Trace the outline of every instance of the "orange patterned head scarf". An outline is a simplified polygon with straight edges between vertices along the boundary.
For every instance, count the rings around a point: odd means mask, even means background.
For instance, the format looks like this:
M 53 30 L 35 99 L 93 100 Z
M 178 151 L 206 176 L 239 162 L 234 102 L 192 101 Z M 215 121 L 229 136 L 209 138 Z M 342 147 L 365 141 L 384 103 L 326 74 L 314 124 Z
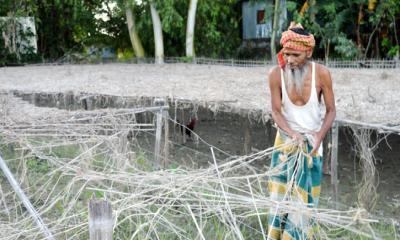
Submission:
M 281 51 L 285 48 L 288 48 L 301 51 L 306 51 L 311 50 L 314 48 L 315 44 L 315 40 L 313 35 L 306 32 L 304 30 L 301 24 L 296 24 L 295 22 L 291 22 L 291 23 L 287 31 L 283 32 L 282 35 L 280 42 L 283 48 L 282 49 L 277 55 L 278 59 L 278 63 L 281 68 L 284 68 L 285 64 L 285 61 L 283 57 L 283 52 Z

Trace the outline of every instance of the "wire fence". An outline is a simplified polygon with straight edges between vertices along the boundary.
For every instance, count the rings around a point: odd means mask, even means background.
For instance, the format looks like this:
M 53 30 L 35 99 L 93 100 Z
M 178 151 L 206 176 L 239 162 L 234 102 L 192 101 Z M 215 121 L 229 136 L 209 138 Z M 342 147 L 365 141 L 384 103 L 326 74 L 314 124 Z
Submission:
M 238 67 L 260 67 L 277 65 L 271 60 L 263 59 L 224 59 L 200 57 L 189 58 L 185 57 L 165 57 L 162 61 L 166 64 L 179 64 L 184 63 L 188 64 L 209 65 L 214 65 Z M 330 68 L 342 68 L 363 69 L 367 68 L 378 69 L 400 69 L 400 60 L 396 59 L 354 59 L 350 60 L 334 59 L 313 59 L 313 61 L 324 65 Z M 123 60 L 115 58 L 97 58 L 83 57 L 79 55 L 70 54 L 56 60 L 45 61 L 45 60 L 37 65 L 52 65 L 75 64 L 95 64 L 116 63 L 139 64 L 156 64 L 155 58 L 137 58 L 123 59 Z
M 200 151 L 192 144 L 183 145 L 183 141 L 174 142 L 174 137 L 180 138 L 186 134 L 180 130 L 164 139 L 164 146 L 173 145 L 176 149 L 161 156 L 165 164 L 161 170 L 154 168 L 157 164 L 152 159 L 154 143 L 158 134 L 151 131 L 139 131 L 138 126 L 149 126 L 160 112 L 151 107 L 141 107 L 129 110 L 96 109 L 89 111 L 52 111 L 45 117 L 37 117 L 26 114 L 24 119 L 20 118 L 15 110 L 21 108 L 11 95 L 0 96 L 0 109 L 7 117 L 0 119 L 1 155 L 19 183 L 20 187 L 36 210 L 36 215 L 41 217 L 51 236 L 57 239 L 89 239 L 88 204 L 94 197 L 107 199 L 115 211 L 114 239 L 213 239 L 217 236 L 222 239 L 267 239 L 267 214 L 272 209 L 274 213 L 297 214 L 294 216 L 307 216 L 304 221 L 312 220 L 313 236 L 317 239 L 352 239 L 364 237 L 374 239 L 392 239 L 398 232 L 395 220 L 388 224 L 376 216 L 370 215 L 363 209 L 343 206 L 343 209 L 313 208 L 299 200 L 293 187 L 284 188 L 285 201 L 272 201 L 266 188 L 269 177 L 287 172 L 284 161 L 274 168 L 262 167 L 255 162 L 269 160 L 275 148 L 271 147 L 243 156 L 229 156 L 197 135 L 199 143 L 209 151 Z M 0 190 L 0 240 L 25 239 L 54 239 L 40 234 L 40 228 L 36 227 L 13 190 L 3 181 Z M 164 138 L 169 126 L 185 127 L 174 119 L 163 114 Z M 190 168 L 190 162 L 198 163 L 201 158 L 207 160 L 202 167 Z M 292 146 L 294 142 L 287 142 L 281 145 L 282 149 Z M 150 117 L 141 116 L 136 113 L 148 113 Z M 298 154 L 303 154 L 301 148 L 295 148 Z M 158 100 L 159 109 L 163 106 Z M 298 164 L 296 168 L 306 165 Z
M 323 60 L 316 60 L 316 62 L 323 64 L 331 68 L 363 68 L 384 69 L 389 69 L 400 68 L 400 60 L 377 59 L 376 59 L 358 59 L 354 60 L 331 60 L 327 61 Z

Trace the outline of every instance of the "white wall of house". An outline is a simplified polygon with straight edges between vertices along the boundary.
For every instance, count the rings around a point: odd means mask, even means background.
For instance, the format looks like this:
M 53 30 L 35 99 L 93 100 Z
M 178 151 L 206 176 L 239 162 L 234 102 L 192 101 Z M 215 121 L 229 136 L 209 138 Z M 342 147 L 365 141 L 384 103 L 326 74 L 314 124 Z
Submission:
M 37 53 L 37 35 L 34 18 L 32 17 L 15 17 L 16 23 L 16 33 L 13 33 L 12 28 L 10 24 L 11 17 L 0 17 L 0 23 L 4 25 L 3 31 L 0 36 L 5 39 L 5 44 L 10 46 L 14 34 L 16 34 L 15 38 L 18 45 L 19 45 L 18 52 L 23 54 L 27 52 L 27 47 L 32 47 L 34 53 Z M 25 37 L 24 39 L 17 33 L 21 31 L 25 33 L 31 32 L 33 36 Z M 5 46 L 3 47 L 9 47 Z
M 254 2 L 246 1 L 242 3 L 243 28 L 243 40 L 256 39 L 262 39 L 271 37 L 272 31 L 273 12 L 269 13 L 263 13 L 266 15 L 272 16 L 270 18 L 265 20 L 265 22 L 260 22 L 259 15 L 262 11 L 266 11 L 266 2 L 270 1 L 270 5 L 274 3 L 274 0 L 263 1 Z M 286 0 L 281 0 L 280 5 L 281 11 L 279 28 L 281 31 L 286 23 L 287 15 L 286 4 Z

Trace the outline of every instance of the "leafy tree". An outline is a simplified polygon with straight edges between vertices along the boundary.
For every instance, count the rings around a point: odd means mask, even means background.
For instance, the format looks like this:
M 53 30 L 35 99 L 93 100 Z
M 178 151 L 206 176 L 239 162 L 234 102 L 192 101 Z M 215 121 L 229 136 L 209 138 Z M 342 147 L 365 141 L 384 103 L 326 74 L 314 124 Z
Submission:
M 27 16 L 36 10 L 34 5 L 32 5 L 30 0 L 26 1 L 10 0 L 5 0 L 0 7 L 0 28 L 0 65 L 9 64 L 17 64 L 21 62 L 30 61 L 36 57 L 35 50 L 29 43 L 33 33 L 31 29 L 24 26 L 22 17 L 26 17 Z
M 242 42 L 241 31 L 242 1 L 236 0 L 75 0 L 4 0 L 0 6 L 0 16 L 25 17 L 30 16 L 35 18 L 37 33 L 39 55 L 45 59 L 54 60 L 74 52 L 83 53 L 88 46 L 106 46 L 132 52 L 133 47 L 136 56 L 154 56 L 156 51 L 151 6 L 157 11 L 160 21 L 159 36 L 161 34 L 165 52 L 159 56 L 199 56 L 229 58 L 238 56 L 238 50 Z M 400 9 L 400 0 L 359 0 L 345 1 L 323 0 L 292 0 L 287 2 L 289 17 L 301 23 L 316 36 L 318 44 L 315 49 L 315 56 L 327 59 L 334 57 L 350 58 L 359 57 L 398 57 L 400 48 L 398 25 Z M 0 51 L 4 57 L 11 52 L 4 47 L 4 39 L 0 39 Z M 272 20 L 273 13 L 278 11 L 266 11 L 266 17 Z M 9 60 L 21 58 L 16 54 L 8 56 Z M 277 42 L 272 37 L 271 52 L 275 52 L 273 43 Z M 273 1 L 268 1 L 270 6 L 272 9 Z
M 306 4 L 302 1 L 288 1 L 288 9 L 292 14 L 293 18 L 301 23 L 312 32 L 313 32 L 321 44 L 316 49 L 317 55 L 321 55 L 319 51 L 323 49 L 323 55 L 327 60 L 332 53 L 335 56 L 347 58 L 362 57 L 373 57 L 390 56 L 397 52 L 398 38 L 398 34 L 396 30 L 396 17 L 400 12 L 400 2 L 395 0 L 384 0 L 380 1 L 366 0 L 340 1 L 326 0 L 308 0 Z M 385 43 L 381 42 L 385 39 L 387 39 Z M 335 52 L 331 52 L 332 46 Z M 382 53 L 381 49 L 387 50 Z M 374 44 L 375 48 L 371 49 Z M 304 5 L 308 5 L 305 9 Z M 299 6 L 303 6 L 302 10 Z M 357 51 L 353 48 L 356 47 Z
M 197 14 L 197 20 L 198 24 L 196 29 L 195 36 L 197 40 L 197 45 L 195 45 L 196 52 L 201 56 L 218 57 L 235 57 L 237 53 L 236 49 L 240 46 L 241 42 L 240 30 L 241 8 L 241 2 L 237 0 L 228 0 L 224 1 L 218 0 L 213 1 L 205 0 L 199 0 Z
M 302 16 L 297 10 L 297 5 L 292 2 L 288 5 L 292 13 L 295 20 L 303 24 L 304 27 L 314 34 L 320 44 L 316 48 L 322 49 L 325 61 L 328 61 L 331 53 L 332 46 L 340 43 L 342 47 L 334 48 L 341 57 L 354 57 L 354 51 L 347 52 L 343 52 L 342 49 L 351 47 L 356 45 L 351 41 L 353 40 L 347 38 L 346 34 L 343 33 L 343 30 L 346 25 L 351 12 L 351 11 L 348 7 L 347 3 L 343 2 L 329 0 L 319 1 L 317 3 L 315 1 L 309 1 L 308 8 L 302 10 Z M 350 52 L 352 55 L 348 56 Z
M 337 37 L 336 41 L 336 45 L 334 48 L 340 55 L 342 57 L 346 59 L 353 59 L 359 55 L 359 52 L 355 42 L 347 38 L 344 34 L 339 34 L 341 35 Z
M 368 19 L 368 23 L 369 23 L 373 30 L 369 36 L 367 45 L 365 51 L 364 56 L 367 57 L 371 46 L 373 38 L 376 38 L 375 52 L 374 53 L 375 57 L 380 57 L 380 49 L 382 44 L 384 46 L 395 46 L 388 51 L 388 53 L 390 56 L 394 51 L 397 56 L 399 55 L 399 45 L 398 36 L 396 25 L 396 16 L 398 16 L 400 12 L 400 2 L 397 0 L 381 0 L 376 7 L 376 9 L 372 9 L 371 13 Z M 379 44 L 379 41 L 381 41 L 381 45 Z M 387 41 L 383 43 L 382 41 Z M 392 37 L 388 37 L 391 35 Z
M 194 34 L 194 51 L 198 56 L 219 57 L 234 57 L 236 54 L 236 49 L 241 45 L 240 30 L 241 3 L 237 0 L 222 1 L 198 0 L 196 12 L 196 24 Z M 182 56 L 186 55 L 186 32 L 188 16 L 188 11 L 190 2 L 186 0 L 155 0 L 154 4 L 160 16 L 161 21 L 165 54 L 167 56 Z M 144 48 L 149 55 L 154 55 L 154 37 L 152 33 L 152 23 L 149 11 L 149 1 L 142 1 L 137 7 L 136 13 L 137 26 Z
M 19 16 L 23 17 L 30 16 L 34 17 L 37 31 L 38 49 L 41 56 L 46 59 L 54 60 L 73 52 L 82 52 L 86 46 L 95 45 L 105 45 L 115 47 L 124 47 L 129 46 L 129 42 L 126 41 L 129 37 L 123 17 L 124 12 L 121 12 L 119 8 L 113 8 L 109 6 L 115 3 L 113 0 L 76 0 L 72 1 L 66 0 L 6 0 L 6 4 L 0 6 L 0 14 L 4 16 L 11 12 L 14 16 Z M 97 16 L 103 14 L 108 16 L 108 20 L 98 19 Z

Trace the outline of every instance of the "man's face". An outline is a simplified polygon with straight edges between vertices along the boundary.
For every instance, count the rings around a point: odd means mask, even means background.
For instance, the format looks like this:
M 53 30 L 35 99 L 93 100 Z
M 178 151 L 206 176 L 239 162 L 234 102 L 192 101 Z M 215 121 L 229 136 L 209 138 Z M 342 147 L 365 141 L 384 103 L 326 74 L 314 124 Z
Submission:
M 286 65 L 285 64 L 284 76 L 290 93 L 294 88 L 299 96 L 303 96 L 302 95 L 304 84 L 304 79 L 307 74 L 308 70 L 308 58 L 311 57 L 311 51 L 301 51 L 285 48 L 283 51 L 283 55 Z
M 311 57 L 311 51 L 301 51 L 288 48 L 284 48 L 283 51 L 283 55 L 286 65 L 291 69 L 296 69 L 302 67 L 306 63 L 308 58 Z

